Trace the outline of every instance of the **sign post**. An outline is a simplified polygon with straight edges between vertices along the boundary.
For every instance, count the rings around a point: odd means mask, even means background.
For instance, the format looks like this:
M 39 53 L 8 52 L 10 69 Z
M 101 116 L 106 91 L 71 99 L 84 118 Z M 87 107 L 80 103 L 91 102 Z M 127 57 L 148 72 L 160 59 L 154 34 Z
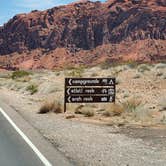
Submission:
M 65 87 L 64 94 L 65 92 L 64 107 L 64 112 L 66 112 L 66 103 L 108 103 L 115 102 L 116 89 L 115 84 L 116 86 L 116 82 L 115 78 L 65 78 Z

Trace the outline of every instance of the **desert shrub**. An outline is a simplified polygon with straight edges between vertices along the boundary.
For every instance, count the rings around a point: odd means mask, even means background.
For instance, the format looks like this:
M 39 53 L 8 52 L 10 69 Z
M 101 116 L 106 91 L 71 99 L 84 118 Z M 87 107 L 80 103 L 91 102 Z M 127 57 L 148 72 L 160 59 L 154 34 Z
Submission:
M 82 105 L 78 106 L 75 110 L 75 114 L 81 114 L 85 116 L 86 117 L 90 117 L 94 116 L 94 113 L 93 108 L 88 107 L 84 107 L 84 105 Z
M 48 101 L 44 103 L 41 107 L 39 111 L 40 114 L 45 114 L 51 112 L 58 113 L 62 113 L 63 111 L 62 112 L 62 107 L 60 103 L 56 103 L 55 101 L 48 102 Z
M 166 68 L 166 63 L 158 63 L 160 64 L 156 64 L 155 69 L 162 69 Z
M 100 75 L 97 73 L 93 73 L 92 72 L 91 77 L 96 77 Z
M 137 107 L 139 107 L 141 104 L 141 100 L 140 100 L 133 98 L 128 100 L 122 104 L 124 109 L 126 110 L 124 111 L 131 112 L 135 112 Z
M 156 75 L 157 76 L 159 77 L 163 75 L 163 72 L 159 71 L 161 72 L 157 72 Z
M 163 74 L 162 78 L 165 79 L 166 79 L 166 74 Z
M 129 96 L 129 94 L 128 93 L 124 93 L 123 98 L 128 98 Z
M 124 64 L 125 64 L 131 69 L 137 68 L 136 67 L 140 64 L 138 62 L 129 60 L 129 61 L 124 62 Z
M 139 75 L 138 73 L 134 75 L 133 78 L 133 79 L 137 79 L 141 77 L 140 74 Z
M 38 92 L 38 86 L 33 84 L 31 85 L 30 85 L 25 89 L 31 93 L 31 95 L 32 95 Z
M 81 109 L 85 106 L 82 105 L 79 105 L 75 110 L 75 114 L 82 114 L 82 113 Z
M 119 104 L 111 104 L 110 108 L 103 112 L 103 115 L 108 117 L 113 116 L 119 116 L 124 112 L 124 108 Z
M 86 117 L 90 117 L 94 116 L 94 111 L 93 111 L 89 109 L 82 111 L 82 114 Z
M 116 83 L 115 81 L 116 85 L 119 85 L 121 82 L 122 81 L 118 78 L 116 78 Z
M 137 107 L 136 106 L 135 110 L 132 115 L 133 118 L 138 121 L 141 121 L 144 122 L 142 121 L 146 122 L 150 120 L 151 113 L 149 112 L 151 111 L 147 110 L 149 109 L 144 106 L 141 105 Z
M 0 74 L 0 78 L 4 78 L 7 79 L 11 77 L 9 73 L 5 72 L 1 72 Z
M 23 78 L 22 81 L 23 82 L 29 82 L 31 79 L 31 77 L 27 76 Z
M 122 66 L 126 65 L 130 68 L 136 68 L 138 65 L 138 63 L 134 61 L 127 61 L 123 62 L 115 61 L 107 60 L 103 62 L 103 64 L 102 62 L 100 66 L 102 70 L 103 69 L 109 69 L 110 67 L 114 67 L 113 68 L 118 66 Z
M 165 124 L 166 124 L 166 116 L 164 114 L 160 121 Z
M 161 111 L 166 110 L 166 97 L 161 97 L 159 101 L 159 105 L 161 109 Z
M 12 79 L 15 79 L 27 76 L 28 76 L 32 73 L 22 70 L 17 70 L 19 71 L 14 71 L 11 76 Z
M 64 118 L 68 119 L 72 119 L 75 118 L 75 115 L 68 115 Z
M 78 67 L 80 68 L 75 68 L 70 71 L 69 72 L 67 75 L 73 77 L 82 77 L 83 71 L 84 73 L 84 68 L 82 67 Z
M 150 69 L 148 65 L 146 64 L 142 64 L 138 66 L 138 71 L 144 73 L 142 72 L 149 71 L 150 71 Z

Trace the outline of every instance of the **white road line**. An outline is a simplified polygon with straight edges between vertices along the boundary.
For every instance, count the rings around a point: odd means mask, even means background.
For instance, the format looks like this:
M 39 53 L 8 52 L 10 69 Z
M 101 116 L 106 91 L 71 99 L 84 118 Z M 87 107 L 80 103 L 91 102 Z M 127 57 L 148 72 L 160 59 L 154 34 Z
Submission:
M 42 162 L 45 166 L 52 166 L 52 165 L 42 154 L 35 146 L 30 140 L 17 126 L 12 120 L 5 112 L 1 107 L 0 110 L 0 111 L 3 115 L 13 127 L 25 141 L 37 155 Z

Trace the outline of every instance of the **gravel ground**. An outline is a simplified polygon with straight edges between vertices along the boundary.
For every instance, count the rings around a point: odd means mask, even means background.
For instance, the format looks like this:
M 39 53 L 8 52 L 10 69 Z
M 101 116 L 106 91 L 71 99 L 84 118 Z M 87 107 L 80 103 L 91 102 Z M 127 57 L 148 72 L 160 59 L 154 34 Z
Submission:
M 89 124 L 69 119 L 65 119 L 63 115 L 56 115 L 51 113 L 46 115 L 41 115 L 37 114 L 38 107 L 34 101 L 27 101 L 27 97 L 12 91 L 1 89 L 0 92 L 0 99 L 7 103 L 11 106 L 17 111 L 30 123 L 44 135 L 44 137 L 51 141 L 55 147 L 78 166 L 141 166 L 162 166 L 166 165 L 166 148 L 161 148 L 162 146 L 155 145 L 156 137 L 160 134 L 161 136 L 159 140 L 164 147 L 165 136 L 166 130 L 163 130 L 161 133 L 157 132 L 153 132 L 153 134 L 149 134 L 152 132 L 147 132 L 148 129 L 137 130 L 136 134 L 134 134 L 134 128 L 132 131 L 124 128 L 113 127 L 109 126 Z M 143 137 L 139 137 L 143 131 L 146 133 L 146 141 Z

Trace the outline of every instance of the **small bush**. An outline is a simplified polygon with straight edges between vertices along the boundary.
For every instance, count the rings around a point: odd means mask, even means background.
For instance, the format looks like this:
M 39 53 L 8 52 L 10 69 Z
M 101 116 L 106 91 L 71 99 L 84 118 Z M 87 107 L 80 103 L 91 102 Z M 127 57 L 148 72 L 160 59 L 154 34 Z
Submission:
M 75 110 L 75 114 L 81 114 L 85 116 L 86 117 L 91 117 L 95 115 L 93 108 L 94 107 L 89 107 L 88 105 L 88 107 L 83 105 L 79 105 Z
M 138 67 L 138 71 L 144 73 L 142 72 L 149 71 L 150 71 L 150 69 L 147 64 L 143 64 L 139 66 Z
M 45 114 L 51 112 L 58 113 L 62 113 L 62 108 L 60 103 L 52 102 L 45 102 L 41 107 L 39 111 L 40 114 Z
M 90 110 L 84 110 L 86 111 L 82 111 L 82 114 L 86 117 L 90 117 L 94 116 L 94 111 Z
M 38 92 L 38 87 L 39 86 L 35 85 L 31 84 L 33 85 L 29 85 L 26 90 L 30 92 L 31 94 L 32 95 Z
M 66 119 L 71 119 L 75 118 L 75 115 L 68 115 L 67 114 Z
M 166 79 L 166 74 L 161 77 L 164 79 Z
M 75 114 L 82 114 L 82 113 L 81 109 L 85 106 L 82 105 L 79 105 L 75 110 Z
M 22 82 L 28 82 L 32 79 L 30 78 L 32 77 L 26 76 L 24 77 L 18 81 Z
M 135 74 L 133 77 L 133 79 L 137 79 L 141 77 L 139 74 Z
M 116 78 L 116 80 L 115 84 L 118 85 L 122 82 L 121 81 L 119 78 Z
M 162 97 L 159 101 L 159 106 L 161 107 L 161 111 L 162 111 L 166 110 L 166 97 Z
M 124 64 L 125 64 L 131 69 L 137 68 L 136 67 L 140 64 L 138 62 L 129 60 L 130 61 L 126 61 Z
M 92 72 L 91 77 L 96 77 L 100 75 L 97 73 L 93 73 Z
M 14 71 L 11 76 L 12 79 L 15 79 L 27 76 L 28 76 L 32 73 L 22 70 L 17 70 L 19 71 Z
M 123 103 L 123 108 L 124 106 L 125 111 L 130 112 L 135 112 L 137 107 L 139 107 L 141 105 L 141 101 L 134 98 L 135 99 L 130 99 Z
M 114 67 L 126 65 L 130 68 L 136 68 L 138 65 L 138 63 L 134 61 L 128 61 L 122 62 L 114 61 L 114 62 L 110 60 L 106 59 L 108 60 L 105 61 L 100 65 L 101 69 L 110 69 L 108 68 Z
M 11 77 L 9 73 L 5 72 L 1 73 L 3 72 L 0 73 L 0 78 L 10 79 L 9 78 Z
M 108 117 L 113 116 L 120 116 L 124 111 L 124 109 L 121 105 L 117 104 L 111 104 L 111 107 L 107 110 L 103 112 L 103 115 Z
M 129 96 L 128 92 L 127 94 L 126 92 L 123 96 L 123 98 L 128 98 Z
M 164 114 L 162 118 L 160 121 L 165 124 L 166 124 L 166 116 Z
M 135 122 L 136 121 L 149 122 L 147 121 L 151 119 L 149 119 L 151 115 L 151 114 L 149 110 L 147 110 L 149 109 L 144 106 L 140 105 L 141 106 L 136 107 L 136 109 L 133 113 L 132 116 L 134 120 L 135 118 Z
M 166 63 L 158 63 L 160 64 L 156 64 L 155 69 L 162 69 L 166 68 Z
M 83 71 L 84 73 L 84 68 L 82 67 L 78 68 L 75 68 L 71 70 L 68 74 L 68 76 L 75 77 L 82 77 Z
M 162 76 L 164 74 L 161 72 L 157 72 L 156 75 L 158 77 Z

